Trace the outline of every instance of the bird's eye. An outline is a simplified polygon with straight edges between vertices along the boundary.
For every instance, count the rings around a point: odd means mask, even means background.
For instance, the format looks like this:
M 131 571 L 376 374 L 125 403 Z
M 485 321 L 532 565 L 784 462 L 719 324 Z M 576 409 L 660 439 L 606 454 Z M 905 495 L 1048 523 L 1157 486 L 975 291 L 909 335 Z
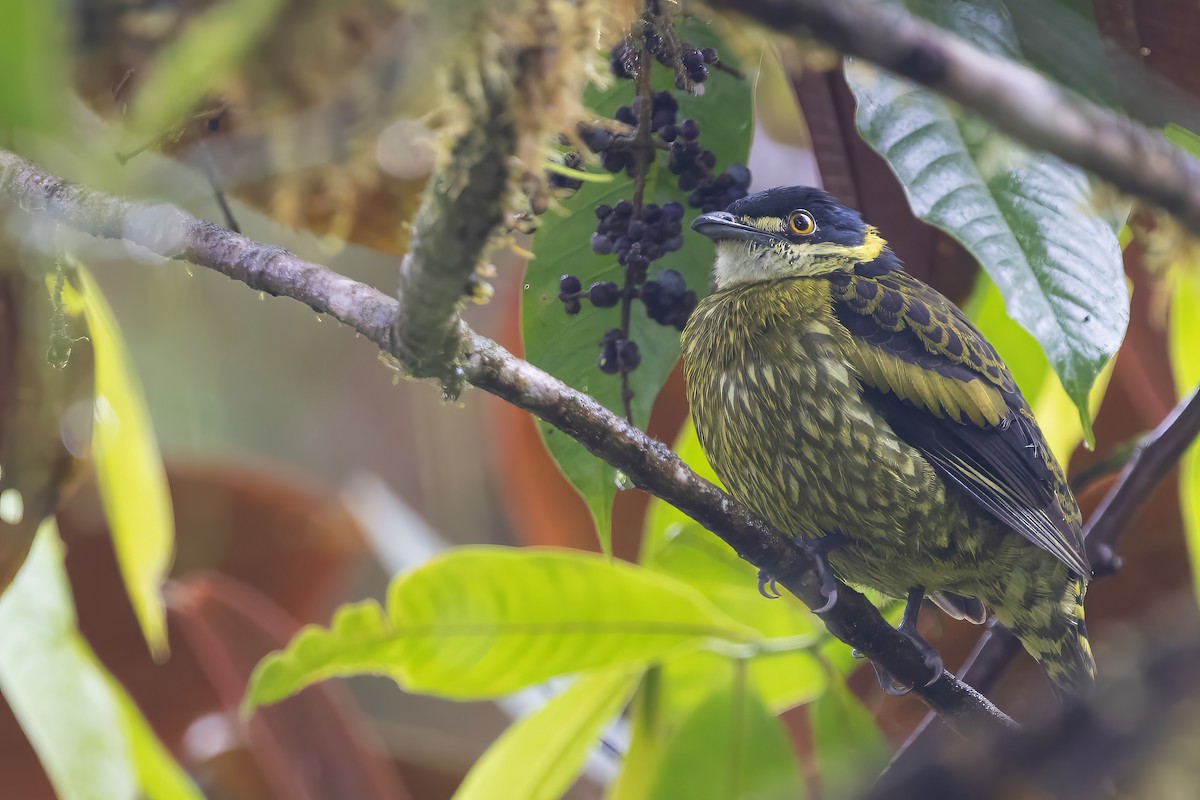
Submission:
M 814 217 L 808 212 L 802 209 L 798 209 L 790 213 L 788 220 L 790 231 L 794 234 L 804 236 L 812 234 L 816 229 L 816 223 Z

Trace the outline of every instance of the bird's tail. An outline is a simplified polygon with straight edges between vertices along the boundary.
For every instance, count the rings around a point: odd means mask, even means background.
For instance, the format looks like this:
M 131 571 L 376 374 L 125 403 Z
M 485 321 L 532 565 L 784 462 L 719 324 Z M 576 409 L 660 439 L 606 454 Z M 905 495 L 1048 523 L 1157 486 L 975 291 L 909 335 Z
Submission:
M 1059 602 L 1051 604 L 1048 615 L 1045 606 L 1035 609 L 1025 609 L 1011 621 L 1009 626 L 1028 652 L 1042 665 L 1060 698 L 1086 694 L 1094 684 L 1096 667 L 1085 627 L 1083 600 L 1086 588 L 1083 581 L 1069 582 Z

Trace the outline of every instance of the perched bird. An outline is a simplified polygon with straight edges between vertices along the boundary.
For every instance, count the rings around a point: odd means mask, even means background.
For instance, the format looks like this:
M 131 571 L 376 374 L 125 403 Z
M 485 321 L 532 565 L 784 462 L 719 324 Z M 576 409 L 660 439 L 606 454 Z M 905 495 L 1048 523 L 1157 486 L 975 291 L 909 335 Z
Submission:
M 924 596 L 955 617 L 983 623 L 988 609 L 1017 636 L 1060 692 L 1075 693 L 1092 684 L 1095 668 L 1084 625 L 1083 598 L 1091 573 L 1082 543 L 1080 510 L 1024 398 L 992 346 L 950 300 L 907 273 L 878 231 L 821 189 L 797 187 L 766 190 L 735 202 L 724 212 L 702 214 L 691 227 L 716 243 L 712 293 L 694 310 L 683 333 L 683 360 L 692 412 L 701 445 L 728 491 L 784 533 L 817 540 L 834 572 L 845 581 L 908 600 L 900 629 L 921 645 L 940 674 L 940 659 L 915 633 L 918 613 Z

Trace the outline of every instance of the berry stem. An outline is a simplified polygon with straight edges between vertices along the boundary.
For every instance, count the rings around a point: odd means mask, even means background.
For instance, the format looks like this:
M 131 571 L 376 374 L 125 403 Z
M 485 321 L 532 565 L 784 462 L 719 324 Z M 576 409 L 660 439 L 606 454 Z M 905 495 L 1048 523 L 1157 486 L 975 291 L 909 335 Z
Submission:
M 653 92 L 651 84 L 653 57 L 642 36 L 639 43 L 638 70 L 635 77 L 637 94 L 641 99 L 641 108 L 632 145 L 635 167 L 634 175 L 633 218 L 638 220 L 643 208 L 648 174 L 657 149 L 653 141 L 652 119 L 653 115 Z M 626 266 L 621 302 L 620 328 L 623 340 L 628 340 L 630 333 L 632 303 L 638 292 L 638 282 L 645 279 L 644 269 Z M 629 384 L 630 369 L 622 362 L 620 366 L 621 395 L 626 422 L 633 425 L 632 402 L 634 393 Z M 644 6 L 642 20 L 647 30 L 653 30 L 657 14 L 657 0 L 647 0 Z

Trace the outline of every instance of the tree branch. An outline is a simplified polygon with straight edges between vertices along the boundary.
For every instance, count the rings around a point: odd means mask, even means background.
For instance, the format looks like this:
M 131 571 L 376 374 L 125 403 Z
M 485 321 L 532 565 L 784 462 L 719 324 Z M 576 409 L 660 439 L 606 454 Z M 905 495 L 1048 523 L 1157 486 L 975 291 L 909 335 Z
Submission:
M 454 332 L 463 342 L 458 364 L 466 381 L 534 414 L 581 442 L 593 454 L 626 473 L 635 485 L 674 505 L 728 543 L 740 556 L 761 569 L 819 613 L 829 630 L 907 685 L 957 731 L 1013 726 L 1012 721 L 980 694 L 946 671 L 930 683 L 929 667 L 911 640 L 890 626 L 864 596 L 838 584 L 836 603 L 824 595 L 821 563 L 811 551 L 763 522 L 711 483 L 696 475 L 670 449 L 617 417 L 588 395 L 579 393 L 458 321 Z M 355 329 L 403 363 L 403 352 L 393 348 L 392 334 L 400 303 L 385 294 L 276 247 L 263 245 L 191 216 L 174 206 L 141 204 L 70 184 L 50 175 L 12 153 L 0 150 L 0 191 L 24 209 L 38 209 L 70 227 L 96 236 L 129 240 L 164 257 L 203 265 L 272 295 L 290 297 Z
M 997 128 L 1030 147 L 1050 152 L 1099 176 L 1120 189 L 1164 208 L 1194 233 L 1200 234 L 1200 161 L 1144 127 L 1104 109 L 1015 62 L 986 53 L 953 34 L 909 14 L 898 5 L 860 0 L 705 0 L 711 7 L 747 15 L 776 33 L 813 36 L 850 55 L 857 56 L 936 91 L 974 111 Z

